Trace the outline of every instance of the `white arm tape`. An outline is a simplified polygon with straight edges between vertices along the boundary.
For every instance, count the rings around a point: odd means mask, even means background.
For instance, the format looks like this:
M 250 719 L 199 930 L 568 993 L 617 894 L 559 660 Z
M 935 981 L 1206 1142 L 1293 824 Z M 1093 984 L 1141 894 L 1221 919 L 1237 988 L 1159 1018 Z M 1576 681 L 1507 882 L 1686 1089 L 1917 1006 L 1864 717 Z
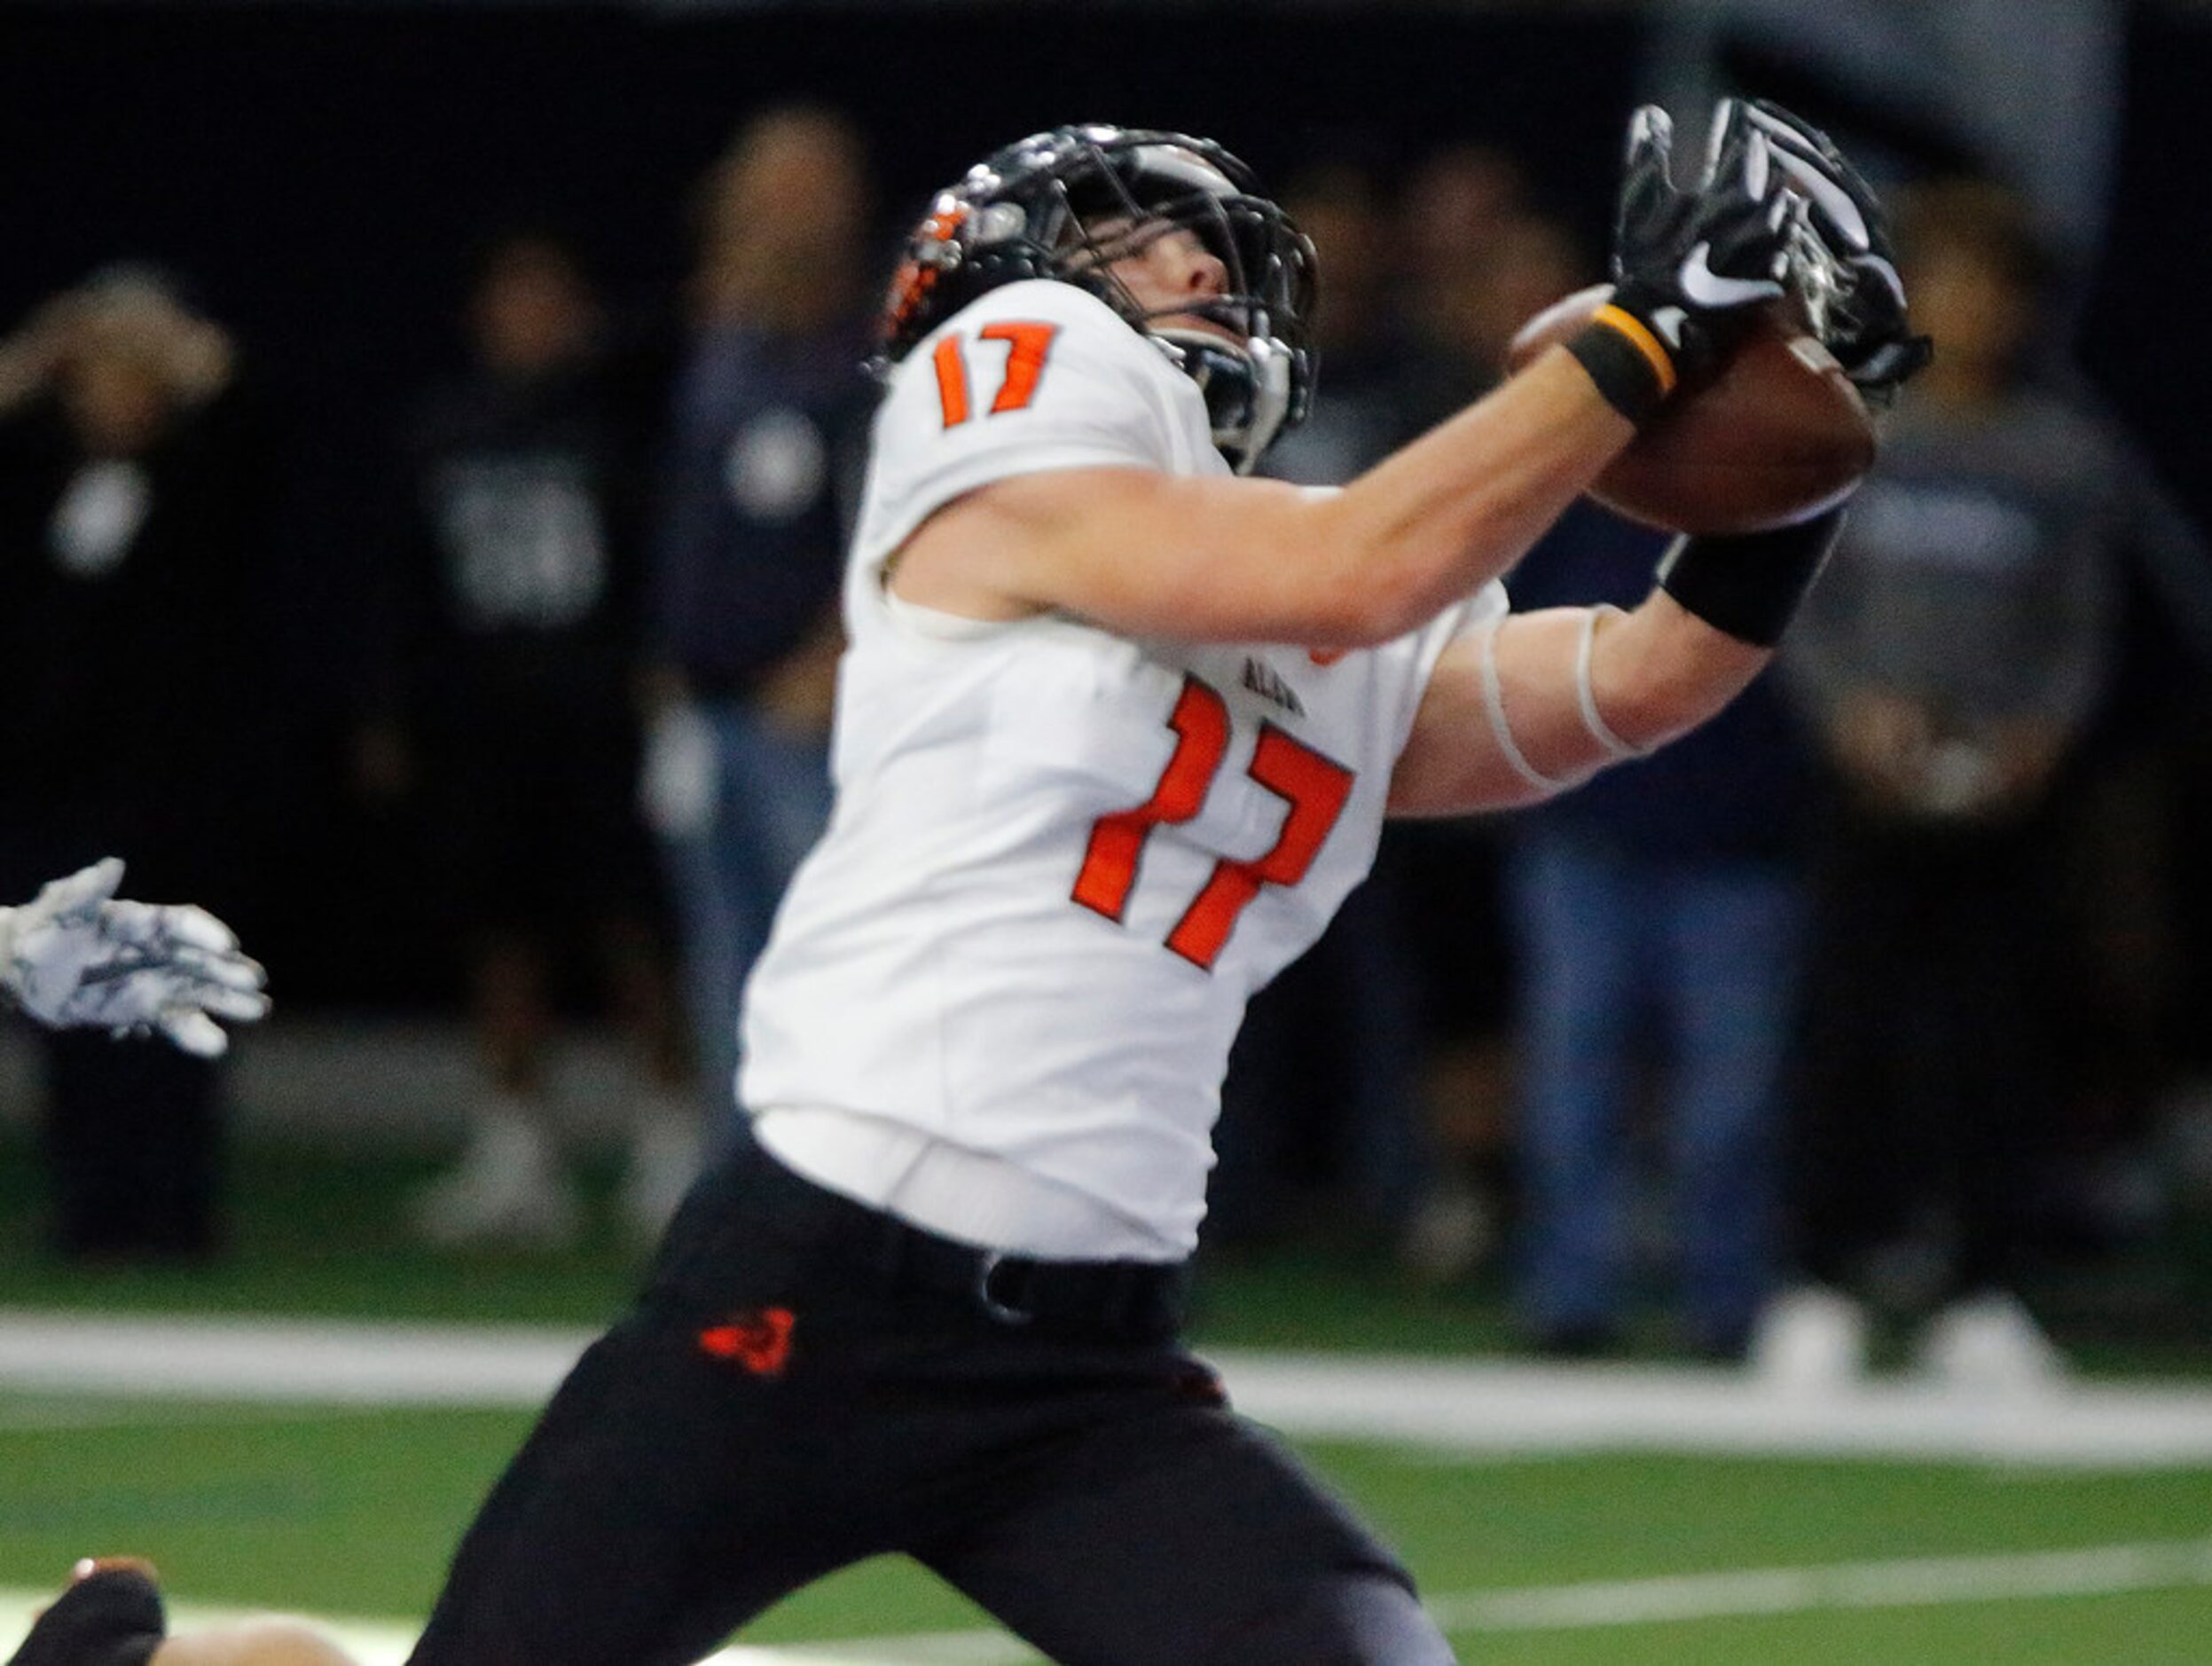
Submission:
M 1607 604 L 1587 609 L 1581 634 L 1575 669 L 1575 681 L 1579 706 L 1586 731 L 1615 761 L 1647 757 L 1655 748 L 1633 744 L 1618 735 L 1605 722 L 1597 708 L 1592 680 L 1592 664 L 1595 638 L 1601 614 L 1620 615 L 1621 609 Z
M 1575 783 L 1571 779 L 1549 776 L 1536 769 L 1522 751 L 1513 736 L 1503 705 L 1501 682 L 1495 662 L 1494 646 L 1497 635 L 1510 615 L 1499 617 L 1482 629 L 1479 661 L 1486 708 L 1492 733 L 1502 756 L 1519 777 L 1533 789 L 1550 795 Z

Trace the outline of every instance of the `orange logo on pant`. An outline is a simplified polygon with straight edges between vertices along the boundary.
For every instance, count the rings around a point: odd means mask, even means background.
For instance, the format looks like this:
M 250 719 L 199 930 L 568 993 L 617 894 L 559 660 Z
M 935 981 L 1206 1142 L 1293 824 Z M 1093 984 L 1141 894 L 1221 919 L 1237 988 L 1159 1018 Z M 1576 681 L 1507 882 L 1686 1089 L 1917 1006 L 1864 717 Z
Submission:
M 726 1324 L 710 1327 L 700 1332 L 698 1340 L 702 1350 L 713 1358 L 730 1360 L 752 1375 L 772 1379 L 781 1374 L 789 1356 L 796 1316 L 789 1310 L 779 1307 L 741 1312 Z

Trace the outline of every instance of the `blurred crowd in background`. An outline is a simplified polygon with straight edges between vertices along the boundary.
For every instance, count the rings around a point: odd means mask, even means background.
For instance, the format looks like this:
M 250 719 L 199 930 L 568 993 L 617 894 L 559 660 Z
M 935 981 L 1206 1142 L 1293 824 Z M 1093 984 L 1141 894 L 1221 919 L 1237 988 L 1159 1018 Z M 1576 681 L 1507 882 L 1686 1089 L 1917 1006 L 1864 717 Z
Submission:
M 2206 930 L 2190 856 L 2206 831 L 2212 561 L 2143 445 L 2074 368 L 2072 330 L 2098 266 L 2117 113 L 1987 65 L 2025 35 L 1972 4 L 1930 6 L 1917 27 L 1869 6 L 1684 5 L 1644 60 L 1675 107 L 1746 83 L 1829 122 L 1894 194 L 1909 288 L 1939 358 L 1901 403 L 1838 555 L 1775 670 L 1708 730 L 1541 810 L 1484 822 L 1403 826 L 1322 943 L 1256 1002 L 1227 1084 L 1210 1241 L 1220 1249 L 1312 1238 L 1427 1280 L 1503 1269 L 1530 1345 L 1566 1356 L 1616 1347 L 1647 1288 L 1663 1289 L 1684 1350 L 1814 1377 L 1863 1360 L 1869 1307 L 1921 1315 L 1929 1364 L 1962 1377 L 2036 1377 L 2061 1365 L 2019 1296 L 2042 1270 L 2125 1250 L 2212 1191 Z M 207 901 L 247 931 L 312 899 L 266 892 L 287 798 L 326 779 L 416 948 L 445 966 L 411 993 L 467 1023 L 481 1079 L 453 1167 L 412 1201 L 412 1226 L 436 1245 L 559 1246 L 578 1230 L 578 1195 L 548 1106 L 552 1043 L 580 1025 L 615 1033 L 628 1061 L 621 1212 L 642 1240 L 658 1230 L 708 1143 L 732 1136 L 736 998 L 784 884 L 827 817 L 841 546 L 866 450 L 872 312 L 897 231 L 921 206 L 887 191 L 867 110 L 822 98 L 744 110 L 683 206 L 681 278 L 627 289 L 596 269 L 591 227 L 525 211 L 487 217 L 450 256 L 451 365 L 377 419 L 365 604 L 344 617 L 345 720 L 307 760 L 285 747 L 278 515 L 296 413 L 186 270 L 116 263 L 36 305 L 0 343 L 0 651 L 19 720 L 0 730 L 0 892 L 12 897 L 110 850 L 129 858 L 134 894 Z M 1268 139 L 1271 185 L 1321 251 L 1319 404 L 1265 467 L 1304 483 L 1342 483 L 1494 383 L 1518 325 L 1603 273 L 1602 230 L 1533 157 L 1496 142 L 1425 145 L 1339 127 Z M 56 1246 L 84 1257 L 199 1255 L 220 1242 L 220 1068 L 153 1044 L 47 1035 L 42 1128 Z M 1510 578 L 1517 606 L 1636 598 L 1665 539 L 1581 507 Z M 2111 89 L 2115 7 L 2062 4 L 2034 43 L 2054 64 Z M 1930 30 L 1902 59 L 1882 29 Z M 1905 67 L 1942 90 L 1885 85 Z

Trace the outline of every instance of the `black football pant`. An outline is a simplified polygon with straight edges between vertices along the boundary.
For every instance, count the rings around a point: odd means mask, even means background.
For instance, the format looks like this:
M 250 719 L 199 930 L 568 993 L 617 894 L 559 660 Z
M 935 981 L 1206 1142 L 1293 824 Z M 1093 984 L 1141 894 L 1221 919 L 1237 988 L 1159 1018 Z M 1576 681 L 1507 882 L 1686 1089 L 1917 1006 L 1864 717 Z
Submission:
M 1181 1272 L 1132 1264 L 1000 1261 L 811 1186 L 748 1145 L 709 1172 L 677 1216 L 639 1303 L 580 1360 L 466 1536 L 413 1661 L 420 1666 L 671 1666 L 697 1660 L 782 1595 L 840 1567 L 884 1552 L 911 1554 L 1053 1659 L 1074 1666 L 1431 1666 L 1453 1660 L 1397 1563 L 1268 1436 L 1228 1411 L 1214 1377 L 1175 1345 Z

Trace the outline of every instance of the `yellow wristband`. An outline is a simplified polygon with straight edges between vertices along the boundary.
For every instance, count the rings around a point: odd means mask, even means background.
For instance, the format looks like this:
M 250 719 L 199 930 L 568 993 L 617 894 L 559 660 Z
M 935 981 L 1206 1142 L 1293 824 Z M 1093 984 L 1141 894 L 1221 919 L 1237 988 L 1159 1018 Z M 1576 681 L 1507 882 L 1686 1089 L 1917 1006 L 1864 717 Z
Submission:
M 1608 303 L 1593 313 L 1591 321 L 1618 331 L 1643 356 L 1658 379 L 1661 397 L 1672 393 L 1676 384 L 1677 375 L 1672 356 L 1659 337 L 1638 318 L 1616 305 Z

